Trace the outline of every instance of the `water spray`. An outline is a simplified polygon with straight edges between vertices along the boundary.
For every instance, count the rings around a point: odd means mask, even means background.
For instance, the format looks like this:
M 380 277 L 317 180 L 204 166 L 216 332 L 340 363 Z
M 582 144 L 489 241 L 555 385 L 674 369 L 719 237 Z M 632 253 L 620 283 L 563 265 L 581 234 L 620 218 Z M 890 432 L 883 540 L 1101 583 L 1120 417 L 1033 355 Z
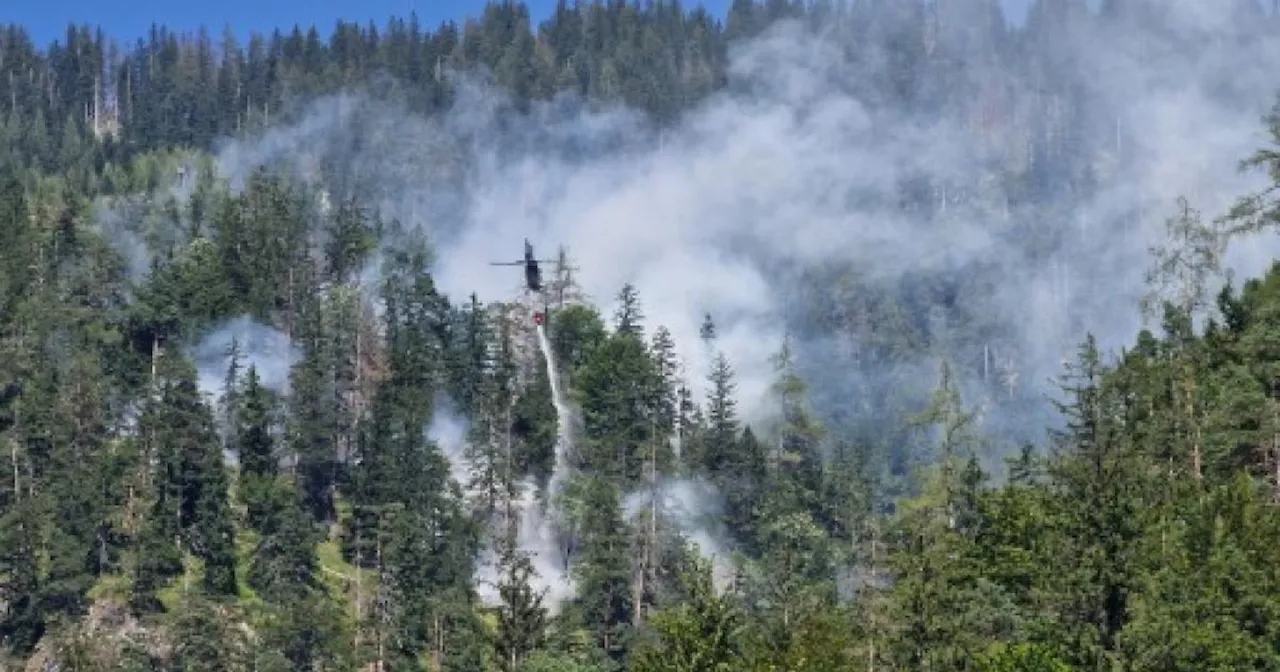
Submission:
M 554 452 L 554 466 L 547 490 L 548 501 L 552 500 L 560 491 L 568 470 L 568 456 L 571 446 L 570 413 L 560 385 L 559 377 L 553 354 L 544 324 L 538 323 L 537 330 L 539 345 L 544 357 L 548 377 L 552 393 L 552 400 L 557 414 L 557 437 Z

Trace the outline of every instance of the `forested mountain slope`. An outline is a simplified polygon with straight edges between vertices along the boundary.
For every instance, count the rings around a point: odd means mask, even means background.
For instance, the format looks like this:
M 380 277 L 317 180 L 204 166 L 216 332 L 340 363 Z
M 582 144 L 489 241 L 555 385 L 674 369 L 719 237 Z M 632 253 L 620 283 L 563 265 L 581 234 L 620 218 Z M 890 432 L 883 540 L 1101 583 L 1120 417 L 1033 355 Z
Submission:
M 563 4 L 539 27 L 520 3 L 491 3 L 477 19 L 427 30 L 411 19 L 218 41 L 156 29 L 137 45 L 118 45 L 88 27 L 42 49 L 14 25 L 0 33 L 0 439 L 8 468 L 0 484 L 0 667 L 7 669 L 406 670 L 1224 670 L 1280 668 L 1280 266 L 1273 266 L 1278 120 L 1261 120 L 1279 89 L 1280 22 L 1253 2 L 1035 2 L 1026 27 L 1007 27 L 995 1 L 742 2 L 722 21 L 672 2 Z M 544 290 L 521 293 L 518 259 L 522 237 L 536 243 Z

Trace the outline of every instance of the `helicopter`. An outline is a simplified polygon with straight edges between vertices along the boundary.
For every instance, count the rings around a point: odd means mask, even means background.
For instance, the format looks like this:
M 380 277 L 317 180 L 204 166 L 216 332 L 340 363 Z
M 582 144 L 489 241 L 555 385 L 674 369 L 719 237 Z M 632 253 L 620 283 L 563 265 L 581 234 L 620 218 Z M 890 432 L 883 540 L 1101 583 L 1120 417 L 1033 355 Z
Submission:
M 520 261 L 508 262 L 489 262 L 494 266 L 525 266 L 525 283 L 528 290 L 535 293 L 543 294 L 544 304 L 544 311 L 535 312 L 534 319 L 536 324 L 542 325 L 546 318 L 546 297 L 543 291 L 539 263 L 554 263 L 556 260 L 539 260 L 534 257 L 534 249 L 527 237 L 524 241 L 524 259 Z

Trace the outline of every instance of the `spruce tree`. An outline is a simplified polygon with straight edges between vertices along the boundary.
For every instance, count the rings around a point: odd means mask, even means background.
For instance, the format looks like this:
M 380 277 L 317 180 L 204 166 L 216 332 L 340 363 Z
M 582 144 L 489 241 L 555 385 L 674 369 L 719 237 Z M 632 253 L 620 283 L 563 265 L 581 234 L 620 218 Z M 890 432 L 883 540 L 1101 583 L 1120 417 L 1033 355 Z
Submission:
M 248 582 L 263 598 L 272 602 L 285 603 L 289 598 L 317 589 L 319 566 L 313 549 L 319 540 L 314 527 L 301 506 L 296 489 L 287 485 L 272 483 L 267 493 L 269 498 L 260 525 L 258 542 L 250 564 Z
M 228 496 L 228 480 L 221 445 L 214 430 L 212 412 L 200 397 L 195 381 L 195 372 L 188 361 L 179 356 L 167 355 L 162 360 L 160 394 L 144 413 L 141 431 L 151 442 L 151 452 L 156 458 L 158 469 L 153 475 L 154 491 L 152 508 L 141 538 L 140 559 L 144 552 L 147 557 L 138 567 L 149 575 L 139 582 L 148 588 L 164 575 L 176 572 L 169 540 L 179 541 L 184 549 L 204 561 L 204 586 L 212 594 L 235 594 L 235 572 L 234 533 Z
M 1059 403 L 1066 420 L 1066 428 L 1054 433 L 1056 455 L 1050 470 L 1061 499 L 1062 547 L 1059 558 L 1072 560 L 1056 578 L 1064 600 L 1084 599 L 1085 609 L 1063 611 L 1063 644 L 1074 647 L 1071 662 L 1081 665 L 1100 665 L 1115 658 L 1118 639 L 1127 618 L 1127 602 L 1136 585 L 1136 553 L 1148 511 L 1141 503 L 1147 485 L 1143 466 L 1123 430 L 1132 407 L 1125 403 L 1130 393 L 1124 376 L 1108 377 L 1094 338 L 1091 334 L 1080 347 L 1077 361 L 1070 365 L 1060 384 L 1067 400 Z
M 706 415 L 707 429 L 701 448 L 701 466 L 716 483 L 724 483 L 729 476 L 728 469 L 733 462 L 739 431 L 736 406 L 734 373 L 724 353 L 716 353 L 708 379 L 711 385 L 706 402 Z
M 38 553 L 40 549 L 38 507 L 36 499 L 9 500 L 0 511 L 0 587 L 7 607 L 0 617 L 0 643 L 19 656 L 27 656 L 36 646 L 45 632 L 46 620 L 39 598 L 41 591 Z
M 516 672 L 521 669 L 522 661 L 543 644 L 548 617 L 542 601 L 547 589 L 535 590 L 531 583 L 534 573 L 531 561 L 527 555 L 507 543 L 499 563 L 504 570 L 504 574 L 498 586 L 498 591 L 502 604 L 498 614 L 498 636 L 496 642 L 496 649 L 503 671 Z
M 644 318 L 637 290 L 631 283 L 625 283 L 621 289 L 617 297 L 618 306 L 614 316 L 615 331 L 620 334 L 626 334 L 637 336 L 643 336 L 643 322 Z
M 246 373 L 239 414 L 240 435 L 238 439 L 240 470 L 239 495 L 247 509 L 248 523 L 252 529 L 262 532 L 270 506 L 271 493 L 277 479 L 279 457 L 276 452 L 272 418 L 272 400 L 270 391 L 262 386 L 255 366 L 251 365 Z
M 598 646 L 615 660 L 622 658 L 630 641 L 632 612 L 631 573 L 628 542 L 617 489 L 605 479 L 597 477 L 587 481 L 583 497 L 582 548 L 578 562 L 572 569 L 577 585 L 576 605 L 586 627 L 590 629 Z

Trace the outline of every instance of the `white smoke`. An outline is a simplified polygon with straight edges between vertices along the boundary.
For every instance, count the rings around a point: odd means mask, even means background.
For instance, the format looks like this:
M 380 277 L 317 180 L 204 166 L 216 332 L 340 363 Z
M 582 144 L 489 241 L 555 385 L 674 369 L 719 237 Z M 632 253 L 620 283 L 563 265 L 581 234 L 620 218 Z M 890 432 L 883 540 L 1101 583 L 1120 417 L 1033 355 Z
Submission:
M 239 375 L 243 376 L 250 366 L 255 367 L 262 386 L 281 395 L 287 391 L 290 369 L 303 355 L 283 332 L 255 321 L 248 316 L 241 316 L 217 326 L 192 349 L 190 355 L 197 367 L 198 387 L 207 400 L 214 401 L 222 395 L 227 373 L 231 362 L 230 349 L 233 341 L 238 345 L 240 356 L 240 368 Z
M 781 24 L 730 52 L 729 85 L 659 132 L 631 109 L 587 106 L 566 96 L 513 113 L 498 90 L 463 78 L 452 108 L 436 118 L 417 117 L 401 105 L 351 91 L 314 101 L 296 123 L 223 145 L 219 168 L 236 183 L 262 162 L 306 180 L 323 180 L 337 198 L 362 193 L 387 217 L 430 234 L 439 251 L 436 281 L 451 297 L 509 298 L 513 277 L 488 265 L 515 257 L 527 237 L 542 257 L 563 244 L 579 267 L 576 279 L 606 314 L 624 282 L 637 286 L 648 327 L 668 326 L 699 398 L 712 352 L 701 347 L 697 329 L 707 312 L 718 322 L 715 348 L 726 353 L 736 372 L 741 415 L 754 423 L 769 417 L 773 355 L 798 312 L 837 289 L 803 281 L 804 271 L 831 266 L 853 269 L 860 286 L 890 287 L 911 299 L 897 319 L 931 341 L 928 355 L 903 345 L 888 363 L 859 360 L 880 325 L 840 327 L 800 344 L 812 388 L 843 410 L 861 411 L 880 427 L 897 420 L 876 415 L 874 403 L 912 386 L 936 383 L 938 350 L 971 365 L 957 370 L 967 387 L 986 395 L 984 416 L 1038 439 L 1049 407 L 1039 396 L 1088 330 L 1109 350 L 1130 343 L 1140 322 L 1137 306 L 1150 246 L 1163 242 L 1164 224 L 1180 195 L 1211 217 L 1267 180 L 1265 175 L 1240 175 L 1235 166 L 1266 140 L 1261 120 L 1280 85 L 1280 37 L 1255 31 L 1245 37 L 1229 3 L 1179 0 L 1161 5 L 1158 22 L 1100 23 L 1076 2 L 1038 3 L 1025 32 L 1003 37 L 999 66 L 975 57 L 972 68 L 950 79 L 936 70 L 916 83 L 923 111 L 885 102 L 865 83 L 897 81 L 887 50 L 906 48 L 871 30 L 859 58 L 845 56 L 853 38 L 814 35 L 796 24 Z M 520 546 L 532 550 L 543 586 L 569 595 L 554 524 L 529 493 L 523 502 Z M 955 11 L 940 18 L 923 58 L 964 60 L 947 51 L 981 21 Z M 1256 274 L 1272 260 L 1277 242 L 1270 237 L 1231 249 L 1230 264 L 1240 274 Z M 856 286 L 837 302 L 851 326 L 876 314 Z M 1001 411 L 1004 380 L 1037 406 Z M 990 322 L 994 336 L 973 336 L 961 318 Z M 986 281 L 966 284 L 955 297 L 948 281 L 982 273 Z M 949 316 L 943 305 L 961 306 L 963 317 Z M 716 535 L 708 531 L 703 548 L 715 548 Z M 1088 153 L 1082 160 L 1064 161 L 1069 152 Z
M 318 167 L 356 166 L 332 179 L 342 191 L 365 189 L 384 214 L 432 234 L 440 248 L 437 282 L 451 296 L 507 297 L 513 290 L 510 274 L 493 272 L 488 262 L 514 257 L 527 236 L 541 254 L 564 244 L 580 267 L 577 280 L 606 313 L 623 282 L 636 284 L 650 328 L 662 323 L 672 331 L 696 395 L 704 394 L 708 355 L 696 338 L 703 314 L 710 312 L 719 324 L 717 344 L 736 370 L 741 412 L 749 420 L 768 414 L 769 363 L 801 298 L 791 294 L 790 271 L 828 263 L 849 264 L 866 283 L 894 286 L 912 278 L 961 275 L 973 268 L 996 268 L 1000 279 L 987 291 L 958 300 L 1013 335 L 993 344 L 956 343 L 952 356 L 979 362 L 994 348 L 1029 390 L 1043 388 L 1088 328 L 1110 349 L 1128 343 L 1139 324 L 1135 306 L 1150 245 L 1159 241 L 1177 196 L 1186 194 L 1206 213 L 1215 214 L 1259 179 L 1237 174 L 1235 165 L 1263 140 L 1260 120 L 1280 79 L 1265 63 L 1280 52 L 1280 40 L 1265 36 L 1243 45 L 1229 39 L 1198 40 L 1194 50 L 1156 49 L 1190 33 L 1235 30 L 1209 6 L 1181 1 L 1164 13 L 1173 39 L 1146 26 L 1096 29 L 1088 16 L 1065 24 L 1036 48 L 1056 58 L 1031 59 L 1026 72 L 976 72 L 964 82 L 1001 102 L 1004 126 L 980 130 L 962 105 L 926 117 L 865 100 L 854 84 L 883 74 L 878 60 L 850 64 L 839 43 L 784 23 L 731 52 L 730 85 L 659 134 L 630 109 L 585 107 L 565 96 L 520 115 L 506 109 L 502 93 L 469 80 L 461 80 L 453 109 L 428 120 L 353 92 L 317 100 L 297 124 L 224 145 L 218 163 L 227 175 L 242 175 L 264 161 L 301 176 L 318 175 Z M 1002 176 L 1037 170 L 1038 157 L 1027 150 L 1070 131 L 1042 110 L 1067 102 L 1058 92 L 1078 83 L 1096 108 L 1079 113 L 1079 123 L 1115 142 L 1093 164 L 1099 189 L 1072 202 L 1013 210 Z M 934 378 L 937 366 L 929 361 L 878 377 L 839 369 L 826 360 L 814 387 L 862 386 L 869 395 L 894 377 Z M 936 204 L 930 213 L 899 209 L 899 190 L 914 180 L 927 180 Z M 1259 271 L 1274 245 L 1237 250 L 1232 258 L 1243 273 Z M 1055 247 L 1029 258 L 1024 231 L 1046 231 L 1056 230 Z M 942 338 L 953 326 L 942 320 L 930 336 Z M 942 25 L 941 40 L 966 27 Z
M 173 222 L 172 213 L 177 212 L 180 219 L 186 216 L 185 206 L 195 189 L 198 166 L 197 156 L 190 152 L 180 151 L 164 155 L 158 161 L 144 163 L 134 167 L 134 179 L 155 185 L 150 189 L 122 195 L 98 196 L 93 202 L 93 223 L 123 260 L 127 277 L 134 282 L 140 282 L 150 270 L 153 255 L 157 252 L 186 242 L 188 227 L 181 221 Z
M 427 430 L 427 437 L 438 446 L 449 462 L 451 478 L 465 488 L 469 478 L 469 464 L 465 452 L 468 427 L 466 420 L 460 417 L 453 411 L 450 401 L 442 396 L 437 399 L 432 420 Z
M 723 522 L 723 502 L 715 487 L 700 478 L 666 478 L 659 481 L 655 488 L 645 486 L 627 495 L 622 502 L 626 520 L 633 520 L 656 506 L 660 529 L 673 527 L 687 537 L 703 558 L 709 562 L 712 569 L 713 586 L 718 590 L 723 590 L 731 579 L 733 569 L 728 532 Z
M 575 589 L 569 573 L 566 553 L 561 543 L 562 533 L 558 526 L 561 518 L 556 515 L 556 505 L 553 499 L 544 501 L 537 498 L 538 487 L 532 479 L 528 479 L 520 485 L 521 494 L 516 504 L 518 512 L 516 543 L 517 550 L 529 558 L 533 571 L 529 587 L 542 595 L 543 603 L 551 614 L 557 613 L 566 601 L 574 597 Z M 496 605 L 501 602 L 496 588 L 502 580 L 498 553 L 491 546 L 481 553 L 476 571 L 477 593 L 486 604 Z

